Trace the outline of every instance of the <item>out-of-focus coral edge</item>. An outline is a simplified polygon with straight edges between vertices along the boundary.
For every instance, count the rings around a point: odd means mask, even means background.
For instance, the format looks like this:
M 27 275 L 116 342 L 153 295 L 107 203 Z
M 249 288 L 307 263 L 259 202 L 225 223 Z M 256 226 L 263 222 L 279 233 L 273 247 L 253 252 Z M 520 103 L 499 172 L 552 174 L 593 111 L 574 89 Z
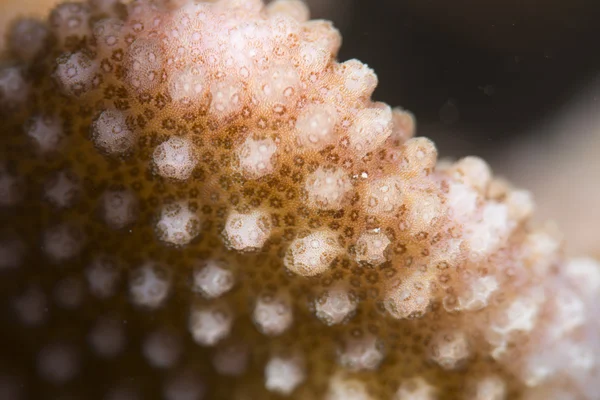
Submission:
M 0 37 L 0 49 L 4 50 L 6 42 L 6 37 L 5 33 L 8 26 L 16 17 L 27 16 L 38 17 L 42 18 L 47 16 L 51 8 L 61 2 L 58 0 L 0 0 L 0 28 L 3 33 Z

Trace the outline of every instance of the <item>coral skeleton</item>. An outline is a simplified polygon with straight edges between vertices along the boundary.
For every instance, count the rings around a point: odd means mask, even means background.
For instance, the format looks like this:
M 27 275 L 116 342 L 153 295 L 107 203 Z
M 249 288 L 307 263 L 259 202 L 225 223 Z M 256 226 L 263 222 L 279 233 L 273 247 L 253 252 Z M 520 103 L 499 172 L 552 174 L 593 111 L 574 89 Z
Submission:
M 301 0 L 276 0 L 266 5 L 260 0 L 92 0 L 58 4 L 46 20 L 20 19 L 10 26 L 0 74 L 0 265 L 3 320 L 0 365 L 0 391 L 19 387 L 25 399 L 247 399 L 408 400 L 597 399 L 600 392 L 600 263 L 590 258 L 566 258 L 561 234 L 551 225 L 532 222 L 535 206 L 529 193 L 494 175 L 485 161 L 473 156 L 453 162 L 438 162 L 436 146 L 425 137 L 415 137 L 415 121 L 410 112 L 372 100 L 378 76 L 360 60 L 337 61 L 342 36 L 329 21 L 309 19 L 308 9 Z

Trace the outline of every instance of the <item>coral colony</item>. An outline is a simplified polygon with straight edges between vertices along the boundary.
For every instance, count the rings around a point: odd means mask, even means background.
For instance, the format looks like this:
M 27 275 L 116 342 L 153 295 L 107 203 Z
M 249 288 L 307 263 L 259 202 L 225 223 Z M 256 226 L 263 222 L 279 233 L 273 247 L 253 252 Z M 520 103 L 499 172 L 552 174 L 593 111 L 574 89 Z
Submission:
M 4 399 L 243 399 L 407 400 L 598 399 L 600 391 L 600 319 L 596 299 L 600 293 L 600 265 L 591 259 L 565 259 L 560 236 L 551 226 L 529 222 L 535 207 L 529 194 L 492 175 L 487 163 L 476 157 L 439 163 L 433 142 L 414 135 L 414 120 L 408 112 L 370 99 L 378 81 L 374 72 L 359 60 L 335 61 L 342 37 L 329 21 L 309 20 L 307 7 L 299 0 L 277 0 L 265 6 L 260 0 L 135 0 L 126 5 L 114 0 L 59 4 L 45 21 L 23 18 L 9 26 L 7 56 L 0 68 L 1 145 L 0 152 L 0 257 L 2 305 L 2 362 L 0 366 L 0 396 Z

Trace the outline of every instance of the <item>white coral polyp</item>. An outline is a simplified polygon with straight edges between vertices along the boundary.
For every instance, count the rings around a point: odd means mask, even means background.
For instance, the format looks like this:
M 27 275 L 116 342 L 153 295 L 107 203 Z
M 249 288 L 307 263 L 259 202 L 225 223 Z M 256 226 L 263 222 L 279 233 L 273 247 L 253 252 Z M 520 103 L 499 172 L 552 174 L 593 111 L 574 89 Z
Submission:
M 342 250 L 334 234 L 328 231 L 317 231 L 304 237 L 295 239 L 288 249 L 284 258 L 284 264 L 287 269 L 296 274 L 303 276 L 314 276 L 322 273 L 329 269 L 332 262 L 339 254 L 340 256 Z
M 226 268 L 220 263 L 211 260 L 206 263 L 206 265 L 200 268 L 196 269 L 193 275 L 194 290 L 200 292 L 205 298 L 210 299 L 217 298 L 230 291 L 233 287 L 235 283 L 235 277 L 232 271 Z
M 302 24 L 302 35 L 303 39 L 316 45 L 326 50 L 330 55 L 335 57 L 340 49 L 342 40 L 340 32 L 336 29 L 331 21 L 321 20 L 312 20 Z
M 97 256 L 91 262 L 85 270 L 85 274 L 91 294 L 99 298 L 104 299 L 114 296 L 116 294 L 119 277 L 119 270 L 115 261 L 107 257 Z
M 390 142 L 396 146 L 399 146 L 414 136 L 416 128 L 416 124 L 415 117 L 410 112 L 399 107 L 395 107 L 392 111 L 393 117 L 393 126 L 392 133 L 390 137 Z
M 476 190 L 462 183 L 456 182 L 451 182 L 449 185 L 449 189 L 447 197 L 447 201 L 454 220 L 460 223 L 468 223 L 473 221 L 477 205 L 478 199 L 480 198 Z
M 205 307 L 192 309 L 189 319 L 189 329 L 194 340 L 199 344 L 203 346 L 213 346 L 225 338 L 229 335 L 233 324 L 234 316 L 229 306 L 223 303 L 216 303 Z
M 305 73 L 311 72 L 316 73 L 323 71 L 329 64 L 331 60 L 331 54 L 328 48 L 323 46 L 318 43 L 305 42 L 300 44 L 298 50 L 297 59 L 301 66 L 300 70 Z
M 270 3 L 269 3 L 266 10 L 269 16 L 282 15 L 288 16 L 294 19 L 299 22 L 306 22 L 309 18 L 309 11 L 306 4 L 301 0 L 276 0 Z
M 223 81 L 216 81 L 211 84 L 210 88 L 210 92 L 212 100 L 211 105 L 211 112 L 218 117 L 225 117 L 238 112 L 243 108 L 243 101 L 244 91 L 242 83 L 232 78 L 230 78 Z
M 138 92 L 143 93 L 154 89 L 160 84 L 162 69 L 164 65 L 164 53 L 161 45 L 158 39 L 150 38 L 138 38 L 131 44 L 126 61 L 126 78 L 131 87 Z
M 374 71 L 365 64 L 356 59 L 352 59 L 338 65 L 339 73 L 342 78 L 342 88 L 346 94 L 354 98 L 361 98 L 359 97 L 369 98 L 376 88 L 378 81 L 377 77 Z
M 481 219 L 465 227 L 465 236 L 469 245 L 469 249 L 471 253 L 471 257 L 476 260 L 490 254 L 506 239 L 510 232 L 512 227 L 508 217 L 508 210 L 506 205 L 497 203 L 490 201 L 484 206 Z
M 577 293 L 570 289 L 565 287 L 558 287 L 553 290 L 551 302 L 554 303 L 552 308 L 553 312 L 548 329 L 549 335 L 552 340 L 557 340 L 570 333 L 584 324 L 587 318 L 586 305 L 581 297 Z
M 317 170 L 309 175 L 306 180 L 305 187 L 308 197 L 308 204 L 313 208 L 325 210 L 339 210 L 347 199 L 348 195 L 352 188 L 351 182 L 346 172 L 342 169 L 337 168 L 335 169 L 320 167 Z
M 538 276 L 543 276 L 549 273 L 553 263 L 559 260 L 559 253 L 561 249 L 562 239 L 560 235 L 556 235 L 552 230 L 544 229 L 537 229 L 529 232 L 524 240 L 524 251 L 523 257 L 530 265 L 531 270 Z
M 356 245 L 356 252 L 355 259 L 359 262 L 363 262 L 373 266 L 379 265 L 383 263 L 387 260 L 387 255 L 386 251 L 391 242 L 385 234 L 381 233 L 363 233 L 358 239 Z
M 117 190 L 109 190 L 104 193 L 100 201 L 101 207 L 101 214 L 106 224 L 113 229 L 122 229 L 132 224 L 135 220 L 137 216 L 137 209 L 138 203 L 133 191 L 127 189 Z
M 163 207 L 161 214 L 156 226 L 157 234 L 159 240 L 177 246 L 182 246 L 187 244 L 199 234 L 201 226 L 200 218 L 193 212 L 190 209 L 186 202 L 180 202 L 169 204 Z
M 306 376 L 303 358 L 299 356 L 285 357 L 274 356 L 269 360 L 265 368 L 265 386 L 269 391 L 288 396 L 305 380 Z
M 164 268 L 152 262 L 147 262 L 132 273 L 129 282 L 129 290 L 132 302 L 136 305 L 152 309 L 157 308 L 163 304 L 169 294 L 171 283 L 170 275 Z
M 416 272 L 411 275 L 399 279 L 399 280 L 392 282 L 385 295 L 384 300 L 384 306 L 387 312 L 393 317 L 398 319 L 419 317 L 426 313 L 431 302 L 431 286 L 428 279 Z
M 103 111 L 91 125 L 91 133 L 94 144 L 101 150 L 109 154 L 116 155 L 127 153 L 134 145 L 136 137 L 132 130 L 128 127 L 124 113 L 117 110 L 109 109 Z
M 70 344 L 60 342 L 47 345 L 38 353 L 37 360 L 37 367 L 39 375 L 45 380 L 54 384 L 60 385 L 65 384 L 75 378 L 80 371 L 80 358 L 74 346 Z
M 122 35 L 123 23 L 120 19 L 114 18 L 105 18 L 94 23 L 93 28 L 93 35 L 96 40 L 99 52 L 104 55 L 110 56 L 112 52 L 122 46 L 123 39 Z
M 21 68 L 11 66 L 9 67 L 0 67 L 0 104 L 8 108 L 14 108 L 24 104 L 28 98 L 31 87 L 29 83 L 26 81 Z
M 75 277 L 68 277 L 58 281 L 54 288 L 54 297 L 58 306 L 67 309 L 74 309 L 79 307 L 82 303 L 84 299 L 84 286 L 81 280 Z
M 364 202 L 366 211 L 371 214 L 380 214 L 384 215 L 396 212 L 403 203 L 403 194 L 402 183 L 399 177 L 393 176 L 372 181 L 367 185 Z
M 97 61 L 93 60 L 86 54 L 82 52 L 74 52 L 76 53 L 66 54 L 58 58 L 55 73 L 56 79 L 62 91 L 66 94 L 72 96 L 80 96 L 86 93 L 100 84 L 99 78 L 97 74 L 98 70 L 98 65 Z
M 180 357 L 182 352 L 182 348 L 180 340 L 176 335 L 166 330 L 157 330 L 148 335 L 143 342 L 142 349 L 144 355 L 150 365 L 154 367 L 163 369 L 172 367 L 176 364 Z
M 471 347 L 467 335 L 463 332 L 459 330 L 454 330 L 452 331 L 444 331 L 436 334 L 432 340 L 430 346 L 430 359 L 441 367 L 446 370 L 454 370 L 464 365 L 471 355 Z
M 24 18 L 16 22 L 10 31 L 9 44 L 12 51 L 22 60 L 29 61 L 41 52 L 48 37 L 48 28 L 40 21 L 28 18 Z
M 207 92 L 207 79 L 206 72 L 201 65 L 193 65 L 182 71 L 174 71 L 171 75 L 169 83 L 169 92 L 173 100 L 179 102 L 186 104 L 195 103 L 203 99 Z
M 263 294 L 257 300 L 252 314 L 253 320 L 258 329 L 264 334 L 270 336 L 276 336 L 281 334 L 287 330 L 293 324 L 293 313 L 291 300 L 287 294 L 280 293 L 274 294 Z
M 259 101 L 279 107 L 287 106 L 292 100 L 296 98 L 301 89 L 301 84 L 300 77 L 297 71 L 293 66 L 284 65 L 275 66 L 267 70 L 259 76 L 252 83 L 255 87 L 253 91 Z
M 479 277 L 468 283 L 466 289 L 458 295 L 458 303 L 460 309 L 468 311 L 475 311 L 486 307 L 489 303 L 491 295 L 497 291 L 499 287 L 499 284 L 497 280 L 494 276 L 485 276 L 483 277 Z
M 344 342 L 338 354 L 338 362 L 346 368 L 352 371 L 373 370 L 377 369 L 383 360 L 385 355 L 381 341 L 375 336 L 368 333 L 361 333 L 363 334 L 349 336 Z
M 357 305 L 356 300 L 351 296 L 349 291 L 342 285 L 337 285 L 326 290 L 315 303 L 315 309 L 316 315 L 321 321 L 327 325 L 339 324 L 345 321 L 355 312 Z
M 337 122 L 338 116 L 334 107 L 327 105 L 311 104 L 303 109 L 297 120 L 295 125 L 297 138 L 298 143 L 302 146 L 318 150 L 325 148 L 326 146 L 334 144 L 336 140 L 335 126 Z
M 89 5 L 82 3 L 64 3 L 56 6 L 51 12 L 49 21 L 53 32 L 58 38 L 61 45 L 63 46 L 69 42 L 81 40 L 85 36 L 90 34 L 89 29 L 89 21 L 91 14 Z
M 50 180 L 46 182 L 44 189 L 45 198 L 57 208 L 68 208 L 74 203 L 78 193 L 79 193 L 79 184 L 77 176 L 69 171 L 65 171 L 63 170 L 53 175 Z
M 50 115 L 35 115 L 29 123 L 26 131 L 27 135 L 31 138 L 35 146 L 40 153 L 44 154 L 56 152 L 60 147 L 65 137 L 61 119 L 56 116 Z
M 206 386 L 201 376 L 199 376 L 191 370 L 189 371 L 184 370 L 183 372 L 177 371 L 165 384 L 163 392 L 164 398 L 166 400 L 203 400 L 206 392 Z
M 388 139 L 392 132 L 392 111 L 390 107 L 386 105 L 382 107 L 375 107 L 362 109 L 355 115 L 355 119 L 353 124 L 349 130 L 349 142 L 351 150 L 359 157 L 363 157 L 367 154 L 376 150 Z
M 124 350 L 126 342 L 125 334 L 122 321 L 112 317 L 100 317 L 95 323 L 88 335 L 88 341 L 93 351 L 99 356 L 103 358 L 114 358 Z
M 425 192 L 411 193 L 411 203 L 409 208 L 408 223 L 408 228 L 414 232 L 427 231 L 431 224 L 434 224 L 442 218 L 445 212 L 445 209 L 440 199 L 436 194 L 432 194 Z
M 78 255 L 82 248 L 84 243 L 83 234 L 80 229 L 68 224 L 63 224 L 47 229 L 43 238 L 43 249 L 47 256 L 55 263 L 61 263 L 69 260 Z
M 600 291 L 600 262 L 591 258 L 579 257 L 581 258 L 573 258 L 567 261 L 562 269 L 562 273 L 569 282 L 574 286 L 578 288 L 580 294 L 581 294 L 587 299 L 594 299 Z
M 153 156 L 154 163 L 159 174 L 164 177 L 179 180 L 187 180 L 191 175 L 198 162 L 193 146 L 190 141 L 184 138 L 176 137 L 172 137 L 155 148 Z
M 504 306 L 498 309 L 489 324 L 488 331 L 488 341 L 497 346 L 493 354 L 501 354 L 510 336 L 515 332 L 529 333 L 534 329 L 539 315 L 543 296 L 538 292 L 534 292 L 516 297 L 509 302 Z
M 452 174 L 453 178 L 466 184 L 482 193 L 486 191 L 487 187 L 490 183 L 492 178 L 491 170 L 489 166 L 485 161 L 478 157 L 469 156 L 460 160 L 453 165 L 449 172 Z
M 422 377 L 414 377 L 402 381 L 397 391 L 394 395 L 393 400 L 437 400 L 437 390 Z
M 471 384 L 470 390 L 467 397 L 468 400 L 505 400 L 507 393 L 507 385 L 498 375 L 486 375 L 484 376 L 474 378 Z
M 339 373 L 338 373 L 330 377 L 328 388 L 328 390 L 325 396 L 325 400 L 375 400 L 375 397 L 371 395 L 367 389 L 366 385 L 362 380 L 355 378 L 350 378 Z
M 48 303 L 47 298 L 42 288 L 37 285 L 31 284 L 26 288 L 24 292 L 15 297 L 13 301 L 13 308 L 18 318 L 24 325 L 31 326 L 38 326 L 42 324 L 47 320 L 48 314 Z
M 253 251 L 261 249 L 269 237 L 272 228 L 269 215 L 265 212 L 258 210 L 247 214 L 243 214 L 232 211 L 227 218 L 224 229 L 222 233 L 227 247 L 240 251 Z
M 525 220 L 531 216 L 535 207 L 535 204 L 531 193 L 525 190 L 513 190 L 508 193 L 506 199 L 506 203 L 508 210 L 509 218 L 514 221 L 520 222 Z
M 506 205 L 492 200 L 484 203 L 482 207 L 478 207 L 478 203 L 481 199 L 476 189 L 462 183 L 454 182 L 449 184 L 448 202 L 451 214 L 457 222 L 464 224 L 464 238 L 469 248 L 470 257 L 475 261 L 482 259 L 496 250 L 498 245 L 503 242 L 514 228 L 509 219 L 508 209 Z
M 261 140 L 256 140 L 248 137 L 238 150 L 237 154 L 241 170 L 251 178 L 257 179 L 273 172 L 274 170 L 274 157 L 277 150 L 277 146 L 275 142 L 269 138 Z
M 263 0 L 221 0 L 215 3 L 215 13 L 227 12 L 235 15 L 244 16 L 249 16 L 247 15 L 256 16 L 263 9 L 264 5 Z
M 423 137 L 415 137 L 407 140 L 402 147 L 402 158 L 399 162 L 398 166 L 400 169 L 401 173 L 413 176 L 417 176 L 429 173 L 436 166 L 437 158 L 437 150 L 434 143 L 430 139 Z

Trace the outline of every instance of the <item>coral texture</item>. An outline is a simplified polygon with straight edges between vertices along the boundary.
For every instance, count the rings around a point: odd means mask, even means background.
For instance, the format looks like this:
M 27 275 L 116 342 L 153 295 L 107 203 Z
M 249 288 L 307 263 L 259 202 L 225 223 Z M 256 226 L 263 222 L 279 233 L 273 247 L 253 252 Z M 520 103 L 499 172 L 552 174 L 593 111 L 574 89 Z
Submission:
M 535 226 L 529 220 L 535 208 L 530 195 L 493 176 L 485 161 L 471 156 L 453 163 L 438 163 L 436 147 L 428 138 L 414 137 L 415 123 L 409 112 L 370 100 L 378 80 L 373 70 L 357 60 L 335 61 L 342 37 L 328 21 L 309 20 L 307 7 L 299 0 L 277 0 L 266 6 L 259 0 L 137 0 L 125 5 L 116 0 L 57 5 L 46 22 L 23 18 L 10 26 L 7 58 L 0 68 L 0 201 L 2 219 L 0 257 L 3 316 L 0 394 L 36 398 L 165 399 L 169 400 L 294 398 L 338 400 L 513 399 L 595 399 L 600 391 L 600 330 L 596 299 L 600 292 L 600 265 L 592 259 L 565 259 L 560 235 L 549 225 Z

